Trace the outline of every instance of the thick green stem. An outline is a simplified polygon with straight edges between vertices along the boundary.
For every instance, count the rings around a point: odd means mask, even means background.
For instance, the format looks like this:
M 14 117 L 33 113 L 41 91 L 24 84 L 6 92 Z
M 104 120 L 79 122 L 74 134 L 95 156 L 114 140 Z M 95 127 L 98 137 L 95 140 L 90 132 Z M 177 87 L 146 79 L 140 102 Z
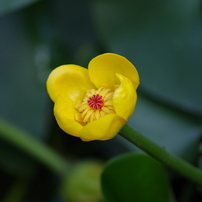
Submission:
M 176 156 L 168 152 L 164 149 L 141 134 L 126 124 L 121 130 L 119 133 L 120 135 L 143 150 L 150 155 L 164 164 L 177 171 L 187 178 L 201 185 L 202 185 L 202 172 L 197 168 Z
M 39 160 L 51 169 L 56 172 L 62 175 L 63 174 L 67 171 L 68 166 L 66 161 L 50 148 L 46 145 L 32 136 L 28 133 L 1 119 L 0 120 L 0 137 L 14 144 L 20 148 L 25 150 L 28 153 Z

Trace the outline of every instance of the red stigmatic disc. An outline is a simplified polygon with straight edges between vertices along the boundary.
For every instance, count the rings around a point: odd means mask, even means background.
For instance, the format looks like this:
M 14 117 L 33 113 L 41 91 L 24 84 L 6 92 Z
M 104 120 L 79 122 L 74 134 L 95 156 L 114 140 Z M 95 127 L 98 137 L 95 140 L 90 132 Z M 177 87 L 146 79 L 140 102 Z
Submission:
M 97 94 L 95 95 L 94 95 L 91 97 L 90 97 L 88 101 L 87 101 L 90 107 L 94 109 L 99 109 L 103 107 L 104 103 L 104 102 L 101 95 Z

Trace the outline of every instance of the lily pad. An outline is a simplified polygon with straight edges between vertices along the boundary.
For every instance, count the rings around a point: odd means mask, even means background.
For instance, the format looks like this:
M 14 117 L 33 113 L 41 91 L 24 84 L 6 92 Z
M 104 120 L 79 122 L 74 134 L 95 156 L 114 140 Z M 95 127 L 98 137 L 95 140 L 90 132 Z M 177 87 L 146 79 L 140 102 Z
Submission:
M 147 155 L 143 154 L 133 153 L 129 153 L 115 158 L 109 161 L 106 166 L 103 172 L 101 180 L 101 184 L 104 197 L 106 202 L 121 202 L 126 201 L 145 202 L 149 202 L 153 201 L 158 202 L 175 202 L 173 196 L 169 181 L 166 173 L 162 165 Z

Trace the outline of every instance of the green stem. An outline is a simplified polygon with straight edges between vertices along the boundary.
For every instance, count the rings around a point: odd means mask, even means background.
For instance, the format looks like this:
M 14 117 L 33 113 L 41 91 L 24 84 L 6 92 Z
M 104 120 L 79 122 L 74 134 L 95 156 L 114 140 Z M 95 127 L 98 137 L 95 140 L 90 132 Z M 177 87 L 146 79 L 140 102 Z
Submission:
M 127 125 L 126 125 L 121 129 L 122 130 L 118 133 L 123 137 L 143 150 L 150 155 L 164 164 L 168 166 L 177 171 L 187 178 L 201 185 L 202 185 L 202 172 L 197 168 L 176 156 L 168 152 L 164 149 L 153 142 L 131 127 Z
M 28 133 L 1 119 L 0 120 L 0 137 L 4 138 L 5 140 L 10 142 L 14 144 L 20 148 L 25 150 L 28 153 L 39 160 L 46 165 L 51 169 L 56 172 L 62 175 L 63 174 L 67 171 L 68 166 L 67 162 L 50 148 L 46 145 L 41 142 Z

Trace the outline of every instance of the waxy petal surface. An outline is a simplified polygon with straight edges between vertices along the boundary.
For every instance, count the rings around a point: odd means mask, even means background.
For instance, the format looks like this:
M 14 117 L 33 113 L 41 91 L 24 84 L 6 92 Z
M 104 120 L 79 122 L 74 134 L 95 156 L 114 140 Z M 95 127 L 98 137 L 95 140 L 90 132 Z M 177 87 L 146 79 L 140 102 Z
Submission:
M 131 81 L 127 78 L 120 74 L 116 74 L 121 83 L 119 87 L 115 90 L 113 98 L 113 103 L 115 110 L 117 114 L 118 115 L 127 120 L 132 114 L 134 110 L 136 104 L 137 98 L 136 90 L 135 90 L 134 86 Z
M 87 124 L 81 131 L 80 133 L 80 137 L 83 141 L 102 140 L 107 140 L 113 138 L 120 130 L 125 124 L 126 122 L 126 120 L 116 114 L 109 114 L 97 120 Z
M 113 53 L 106 53 L 96 57 L 91 60 L 88 66 L 89 76 L 91 80 L 95 85 L 98 89 L 101 85 L 106 84 L 112 89 L 114 89 L 114 85 L 119 84 L 121 84 L 120 83 L 119 79 L 114 75 L 117 73 L 121 74 L 126 77 L 130 79 L 136 90 L 139 84 L 139 76 L 137 71 L 134 65 L 124 57 Z
M 53 101 L 55 102 L 58 96 L 59 95 L 63 97 L 63 99 L 69 98 L 75 103 L 79 101 L 77 100 L 82 100 L 85 95 L 87 90 L 90 89 L 95 88 L 95 87 L 91 82 L 88 75 L 88 70 L 84 68 L 77 65 L 62 65 L 53 70 L 49 76 L 47 82 L 47 89 L 50 96 Z
M 74 135 L 72 136 L 80 137 L 80 132 L 83 128 L 83 126 L 75 120 L 75 113 L 79 113 L 74 109 L 74 102 L 73 104 L 71 100 L 65 100 L 60 96 L 58 96 L 54 106 L 54 114 L 58 124 L 62 130 L 69 134 Z

